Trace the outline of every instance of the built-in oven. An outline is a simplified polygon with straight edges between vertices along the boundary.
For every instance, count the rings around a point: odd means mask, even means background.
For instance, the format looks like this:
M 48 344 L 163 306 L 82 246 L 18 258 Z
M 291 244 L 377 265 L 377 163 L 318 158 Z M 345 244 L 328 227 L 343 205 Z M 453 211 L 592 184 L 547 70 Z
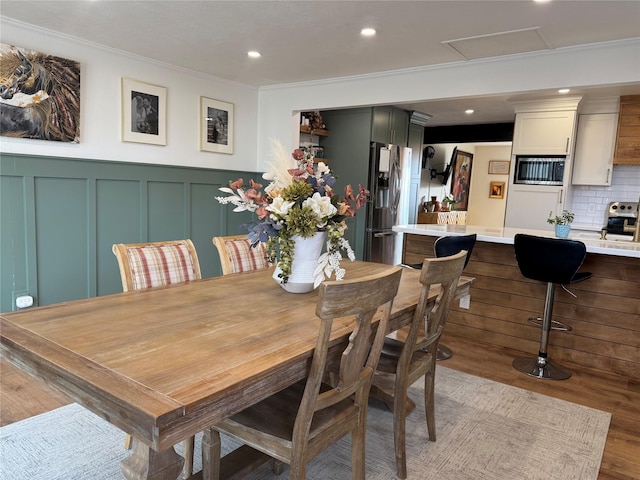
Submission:
M 566 156 L 516 156 L 514 175 L 514 184 L 521 184 L 558 185 L 563 185 L 563 180 Z

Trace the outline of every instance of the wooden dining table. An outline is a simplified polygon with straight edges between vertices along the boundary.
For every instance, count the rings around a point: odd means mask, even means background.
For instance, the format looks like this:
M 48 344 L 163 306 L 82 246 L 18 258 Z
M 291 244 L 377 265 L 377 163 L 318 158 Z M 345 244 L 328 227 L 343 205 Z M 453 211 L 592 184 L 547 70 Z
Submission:
M 306 377 L 320 323 L 315 314 L 317 292 L 302 294 L 287 293 L 271 278 L 272 268 L 258 271 L 208 278 L 187 283 L 97 297 L 1 314 L 0 344 L 2 356 L 20 368 L 61 391 L 76 402 L 132 436 L 134 445 L 131 455 L 122 462 L 123 475 L 130 480 L 178 478 L 184 461 L 172 447 L 225 418 Z M 403 269 L 402 280 L 389 323 L 389 331 L 395 331 L 411 321 L 419 293 L 419 270 Z M 388 265 L 357 261 L 348 264 L 346 278 L 357 278 L 386 269 Z M 330 346 L 337 351 L 350 333 L 350 322 L 343 320 L 334 323 Z M 467 295 L 473 279 L 461 277 L 456 295 Z

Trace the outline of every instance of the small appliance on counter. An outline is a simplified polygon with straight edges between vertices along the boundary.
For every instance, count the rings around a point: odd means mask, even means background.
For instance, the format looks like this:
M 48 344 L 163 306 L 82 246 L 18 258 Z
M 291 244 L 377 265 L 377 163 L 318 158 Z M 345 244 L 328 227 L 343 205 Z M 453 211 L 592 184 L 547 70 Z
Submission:
M 627 221 L 627 225 L 631 227 L 635 225 L 638 219 L 638 202 L 624 202 L 617 201 L 609 203 L 608 218 L 606 228 L 607 233 L 616 234 L 620 234 L 632 236 L 633 232 L 628 230 L 624 231 L 624 222 Z

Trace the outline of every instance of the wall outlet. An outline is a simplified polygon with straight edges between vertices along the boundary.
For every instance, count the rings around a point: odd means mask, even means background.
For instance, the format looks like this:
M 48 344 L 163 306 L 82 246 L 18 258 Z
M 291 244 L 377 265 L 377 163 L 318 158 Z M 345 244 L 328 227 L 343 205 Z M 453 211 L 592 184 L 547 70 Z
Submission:
M 459 301 L 459 307 L 463 309 L 469 309 L 470 307 L 470 295 L 466 295 L 462 297 L 461 297 Z
M 19 290 L 15 291 L 12 291 L 12 310 L 17 310 L 21 308 L 26 308 L 18 306 L 18 299 L 22 297 L 29 296 L 29 294 L 28 290 Z M 33 299 L 34 298 L 30 297 L 32 302 L 30 306 L 33 304 Z M 21 300 L 20 304 L 23 304 L 24 300 Z
M 32 296 L 28 295 L 24 295 L 16 298 L 16 306 L 18 309 L 22 309 L 27 308 L 33 306 L 34 300 Z

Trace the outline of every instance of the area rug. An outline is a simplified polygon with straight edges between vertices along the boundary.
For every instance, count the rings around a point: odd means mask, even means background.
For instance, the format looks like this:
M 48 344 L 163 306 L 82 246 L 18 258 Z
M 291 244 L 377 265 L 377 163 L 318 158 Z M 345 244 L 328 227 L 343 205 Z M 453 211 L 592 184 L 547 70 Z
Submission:
M 436 408 L 437 442 L 428 442 L 423 409 L 421 381 L 408 392 L 418 406 L 407 418 L 408 479 L 421 480 L 537 480 L 588 480 L 597 478 L 610 420 L 608 413 L 484 379 L 439 366 L 436 379 Z M 124 433 L 75 403 L 67 406 L 0 428 L 0 477 L 8 479 L 27 478 L 31 480 L 113 480 L 123 478 L 119 463 L 129 453 L 123 447 Z M 372 402 L 369 409 L 366 458 L 366 479 L 371 480 L 396 479 L 391 414 L 380 404 Z M 308 480 L 347 480 L 351 478 L 350 461 L 350 440 L 347 436 L 308 464 Z M 280 477 L 271 473 L 268 464 L 246 478 L 256 480 L 289 478 L 287 469 Z M 238 446 L 228 438 L 223 438 L 223 454 Z M 201 469 L 200 457 L 196 455 L 196 471 Z M 195 452 L 201 451 L 198 438 Z

